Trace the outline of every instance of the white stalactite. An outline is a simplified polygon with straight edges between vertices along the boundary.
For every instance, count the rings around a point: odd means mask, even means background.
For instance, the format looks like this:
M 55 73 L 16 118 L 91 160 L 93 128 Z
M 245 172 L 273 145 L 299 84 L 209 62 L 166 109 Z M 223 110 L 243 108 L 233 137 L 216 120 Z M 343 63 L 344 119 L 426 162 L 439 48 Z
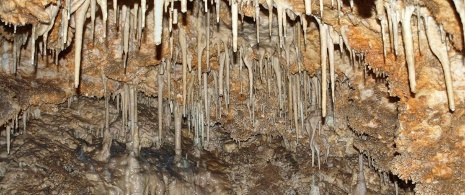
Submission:
M 226 56 L 227 54 L 224 52 L 220 54 L 219 59 L 219 76 L 218 74 L 219 80 L 219 96 L 222 97 L 224 92 L 224 82 L 223 80 L 224 76 L 223 77 L 224 71 L 224 67 Z
M 326 117 L 326 100 L 327 80 L 327 75 L 326 71 L 327 61 L 327 33 L 327 26 L 322 21 L 316 20 L 319 22 L 320 32 L 320 44 L 321 64 L 321 79 L 322 77 L 321 86 L 321 94 L 322 98 L 321 105 L 322 113 L 322 117 Z
M 412 6 L 410 5 L 405 7 L 402 11 L 402 31 L 404 46 L 406 59 L 408 67 L 408 72 L 409 78 L 410 88 L 413 93 L 416 93 L 416 89 L 415 68 L 415 62 L 414 57 L 413 42 L 411 28 L 411 23 L 410 21 L 412 13 L 416 9 Z
M 117 0 L 113 0 L 113 6 L 114 20 L 116 25 L 117 19 L 117 13 L 118 9 L 117 4 Z
M 333 40 L 330 33 L 330 30 L 328 30 L 327 40 L 327 44 L 330 69 L 331 90 L 331 95 L 333 104 L 334 106 L 335 98 L 335 73 L 334 54 L 334 45 Z
M 233 51 L 236 52 L 237 52 L 237 40 L 238 26 L 237 21 L 238 23 L 238 6 L 236 1 L 234 0 L 232 2 L 231 8 L 231 12 L 232 16 L 231 17 L 232 21 L 232 25 L 233 43 Z
M 252 53 L 252 49 L 250 47 L 246 49 L 246 51 L 245 55 L 243 59 L 244 63 L 246 66 L 248 70 L 249 82 L 249 100 L 252 101 L 253 95 L 253 64 L 252 60 L 249 55 Z
M 143 30 L 145 26 L 146 14 L 147 8 L 147 4 L 146 0 L 141 0 L 141 9 L 142 19 L 141 24 Z
M 278 90 L 278 95 L 280 110 L 283 110 L 282 92 L 282 74 L 279 60 L 277 57 L 273 56 L 272 59 L 272 64 L 276 77 L 277 84 Z
M 383 56 L 385 62 L 386 58 L 387 53 L 386 46 L 387 42 L 385 32 L 387 23 L 387 19 L 385 15 L 383 15 L 383 18 L 382 16 L 380 24 L 381 26 L 381 31 L 383 46 Z
M 74 80 L 74 87 L 77 88 L 79 87 L 79 78 L 80 72 L 81 60 L 83 37 L 84 24 L 86 19 L 86 15 L 90 2 L 90 0 L 85 0 L 85 1 L 82 5 L 76 12 L 75 17 L 76 28 L 75 39 L 75 49 Z
M 155 23 L 154 28 L 154 40 L 156 45 L 160 45 L 161 43 L 162 34 L 163 28 L 163 0 L 154 0 L 154 19 Z
M 450 63 L 447 50 L 446 44 L 441 41 L 441 35 L 438 30 L 439 28 L 435 21 L 429 16 L 425 16 L 425 25 L 427 26 L 426 31 L 427 36 L 429 45 L 433 53 L 439 60 L 442 65 L 444 73 L 445 80 L 447 93 L 448 96 L 449 108 L 451 111 L 455 111 L 454 93 L 453 90 L 451 74 L 450 69 Z
M 107 6 L 108 6 L 107 0 L 97 0 L 97 2 L 102 10 L 103 24 L 103 36 L 105 39 L 107 32 L 107 26 L 108 14 L 108 10 Z
M 123 11 L 125 14 L 123 20 L 124 24 L 123 37 L 123 41 L 124 61 L 124 67 L 126 68 L 127 61 L 129 49 L 129 45 L 130 25 L 130 20 L 131 16 L 129 8 L 126 7 L 126 5 L 123 5 Z
M 96 8 L 96 0 L 91 0 L 90 5 L 91 24 L 91 40 L 95 39 L 94 38 L 95 28 Z
M 311 5 L 312 1 L 310 0 L 305 0 L 305 9 L 306 15 L 311 15 Z
M 185 111 L 186 99 L 187 87 L 186 89 L 187 83 L 187 42 L 187 38 L 185 32 L 183 28 L 179 28 L 179 42 L 181 46 L 182 54 L 182 80 L 183 92 L 182 96 L 183 100 L 183 112 Z

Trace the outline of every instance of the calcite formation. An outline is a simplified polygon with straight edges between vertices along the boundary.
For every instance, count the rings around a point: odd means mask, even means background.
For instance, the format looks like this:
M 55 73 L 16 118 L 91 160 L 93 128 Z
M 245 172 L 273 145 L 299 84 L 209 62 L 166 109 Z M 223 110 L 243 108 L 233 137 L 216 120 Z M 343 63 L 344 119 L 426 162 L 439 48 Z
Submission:
M 362 194 L 379 193 L 460 194 L 465 188 L 463 174 L 465 170 L 465 83 L 464 72 L 465 12 L 463 0 L 349 0 L 253 0 L 212 1 L 136 0 L 1 0 L 0 5 L 0 102 L 1 148 L 0 191 L 10 194 L 70 193 L 119 194 L 309 194 Z M 63 179 L 71 176 L 78 178 L 74 181 Z M 27 182 L 33 179 L 46 182 Z

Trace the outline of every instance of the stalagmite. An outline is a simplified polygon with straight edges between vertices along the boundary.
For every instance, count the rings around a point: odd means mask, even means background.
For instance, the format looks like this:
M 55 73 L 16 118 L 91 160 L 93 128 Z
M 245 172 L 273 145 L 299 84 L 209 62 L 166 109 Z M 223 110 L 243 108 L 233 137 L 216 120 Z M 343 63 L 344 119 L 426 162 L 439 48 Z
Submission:
M 155 23 L 154 28 L 154 40 L 156 45 L 160 45 L 161 43 L 162 34 L 163 28 L 163 0 L 154 0 L 154 19 Z
M 367 190 L 366 187 L 365 178 L 363 170 L 363 156 L 361 153 L 359 156 L 359 171 L 357 177 L 357 185 L 353 188 L 352 193 L 354 195 L 365 195 Z
M 107 92 L 107 85 L 108 79 L 102 72 L 102 76 L 104 88 L 105 107 L 105 131 L 108 131 L 109 129 L 109 98 Z
M 404 45 L 406 60 L 407 61 L 409 78 L 410 88 L 413 93 L 416 93 L 416 88 L 415 69 L 415 65 L 413 46 L 413 42 L 411 28 L 411 24 L 410 20 L 412 15 L 415 8 L 413 6 L 409 5 L 402 10 L 402 32 Z
M 238 23 L 237 25 L 238 19 L 238 7 L 237 2 L 233 0 L 232 3 L 231 7 L 231 11 L 232 17 L 231 15 L 232 23 L 232 27 L 233 41 L 232 39 L 233 45 L 233 51 L 236 52 L 237 50 L 237 43 Z
M 454 95 L 451 76 L 450 67 L 450 63 L 447 50 L 446 44 L 441 42 L 441 37 L 440 32 L 438 32 L 439 27 L 433 19 L 429 16 L 425 16 L 425 25 L 428 26 L 426 29 L 427 38 L 432 52 L 439 60 L 442 65 L 444 73 L 445 80 L 447 93 L 448 96 L 449 108 L 451 111 L 455 111 Z
M 81 59 L 83 38 L 84 22 L 85 24 L 86 15 L 90 2 L 90 0 L 85 0 L 85 2 L 79 8 L 76 12 L 75 17 L 76 28 L 75 39 L 75 49 L 74 80 L 74 87 L 77 88 L 79 87 L 79 79 L 80 73 Z

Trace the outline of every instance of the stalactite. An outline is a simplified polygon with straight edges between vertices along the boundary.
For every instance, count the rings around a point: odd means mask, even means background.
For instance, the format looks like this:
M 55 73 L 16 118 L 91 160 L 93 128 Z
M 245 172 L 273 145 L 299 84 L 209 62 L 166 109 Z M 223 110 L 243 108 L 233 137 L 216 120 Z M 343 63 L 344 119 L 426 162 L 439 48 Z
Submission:
M 259 5 L 255 5 L 255 15 L 256 31 L 256 38 L 258 44 L 260 41 L 259 42 L 260 38 L 260 34 L 259 36 L 260 32 L 259 30 L 260 24 L 260 9 Z
M 11 131 L 10 126 L 8 123 L 6 126 L 6 135 L 7 149 L 7 153 L 10 154 L 11 140 Z
M 449 108 L 451 111 L 455 111 L 455 106 L 454 97 L 450 67 L 450 63 L 448 55 L 446 44 L 441 42 L 441 36 L 437 29 L 439 28 L 435 21 L 429 16 L 424 16 L 425 20 L 427 38 L 432 52 L 439 60 L 442 65 L 444 73 L 445 80 L 448 99 L 449 104 Z
M 388 15 L 391 21 L 391 33 L 393 38 L 392 41 L 393 46 L 395 55 L 397 56 L 398 54 L 398 25 L 399 21 L 398 10 L 398 6 L 396 2 L 392 0 L 388 6 L 387 5 Z
M 113 0 L 113 9 L 114 17 L 115 25 L 117 22 L 117 13 L 118 9 L 117 4 L 117 0 Z
M 75 39 L 75 57 L 74 78 L 74 87 L 77 88 L 79 87 L 79 78 L 80 72 L 81 60 L 83 37 L 84 24 L 85 22 L 87 10 L 89 6 L 90 2 L 90 0 L 85 0 L 85 2 L 79 8 L 76 12 L 75 17 L 76 28 Z
M 96 9 L 96 0 L 89 0 L 91 1 L 90 3 L 90 7 L 91 23 L 91 40 L 94 40 L 95 27 Z
M 304 1 L 305 3 L 305 11 L 306 15 L 311 15 L 311 5 L 312 1 L 310 0 L 306 0 Z
M 219 80 L 219 89 L 218 93 L 220 97 L 223 97 L 224 89 L 224 83 L 223 78 L 224 70 L 224 66 L 227 54 L 224 52 L 219 55 L 219 76 L 218 74 Z
M 28 114 L 27 110 L 23 110 L 22 116 L 23 128 L 23 132 L 26 133 L 27 133 L 27 112 Z
M 97 2 L 102 10 L 103 28 L 103 36 L 105 39 L 107 32 L 107 27 L 106 27 L 108 15 L 107 0 L 97 0 Z
M 228 44 L 223 42 L 225 47 L 225 57 L 226 75 L 226 102 L 225 100 L 226 106 L 226 110 L 228 110 L 229 106 L 230 88 L 230 63 L 229 50 L 227 46 Z
M 220 9 L 221 1 L 219 0 L 215 0 L 216 8 L 216 20 L 218 24 L 220 20 Z
M 124 62 L 124 66 L 126 69 L 128 56 L 129 48 L 129 43 L 130 35 L 129 37 L 130 31 L 130 22 L 131 16 L 129 8 L 126 7 L 126 5 L 123 5 L 123 13 L 125 13 L 123 20 L 124 27 L 123 36 L 123 40 Z
M 273 0 L 266 0 L 266 1 L 268 8 L 269 12 L 268 10 L 269 15 L 268 16 L 269 32 L 270 38 L 272 34 L 272 20 L 273 10 L 272 12 L 273 8 Z
M 162 34 L 163 28 L 163 0 L 154 0 L 154 19 L 155 23 L 154 28 L 154 40 L 156 45 L 160 45 L 161 43 Z
M 141 13 L 142 19 L 141 17 L 142 22 L 141 20 L 141 26 L 143 30 L 145 26 L 146 14 L 147 8 L 147 4 L 146 0 L 141 0 Z
M 381 25 L 381 31 L 383 46 L 383 53 L 384 63 L 386 63 L 386 54 L 387 56 L 386 46 L 387 42 L 385 32 L 387 23 L 386 19 L 387 20 L 385 15 L 382 16 L 384 17 L 382 17 L 380 25 Z
M 322 77 L 321 86 L 322 91 L 321 92 L 322 99 L 321 104 L 322 113 L 322 117 L 326 117 L 326 98 L 327 82 L 326 78 L 327 78 L 326 72 L 327 54 L 327 29 L 326 24 L 323 23 L 323 21 L 319 21 L 320 33 L 320 43 L 321 63 L 321 73 Z
M 175 138 L 175 154 L 177 158 L 180 158 L 182 153 L 181 144 L 181 130 L 182 114 L 182 110 L 177 102 L 176 102 L 174 106 L 174 112 Z
M 206 35 L 205 33 L 206 39 L 206 57 L 207 71 L 211 70 L 210 69 L 210 12 L 207 12 L 206 15 Z M 206 0 L 205 2 L 207 2 Z
M 328 31 L 327 40 L 327 44 L 330 69 L 331 90 L 331 94 L 332 100 L 333 106 L 335 102 L 335 73 L 334 54 L 334 45 L 333 40 L 331 36 L 329 29 Z
M 208 145 L 210 138 L 209 125 L 210 115 L 209 110 L 210 112 L 210 108 L 208 105 L 209 100 L 208 95 L 208 88 L 207 73 L 203 73 L 202 75 L 203 75 L 204 95 L 203 93 L 204 104 L 205 116 L 206 120 L 206 124 L 205 124 L 207 128 L 206 134 L 207 138 L 207 145 Z
M 32 28 L 31 45 L 32 45 L 31 50 L 31 65 L 34 65 L 35 63 L 35 56 L 36 42 L 35 44 L 36 38 L 36 24 L 32 24 Z
M 281 68 L 279 63 L 279 59 L 273 56 L 272 59 L 272 64 L 274 72 L 275 72 L 277 84 L 278 89 L 278 93 L 279 105 L 281 112 L 283 109 L 282 92 L 282 75 Z
M 298 97 L 297 88 L 298 82 L 296 81 L 294 81 L 292 85 L 292 92 L 288 92 L 291 94 L 292 93 L 293 110 L 294 118 L 294 122 L 296 134 L 296 139 L 298 144 L 299 136 L 299 132 L 298 115 L 298 104 L 297 95 Z M 294 78 L 293 80 L 295 80 Z
M 231 15 L 232 23 L 232 27 L 233 41 L 232 39 L 233 45 L 233 52 L 236 52 L 237 50 L 237 38 L 238 28 L 237 30 L 238 24 L 237 25 L 238 17 L 238 6 L 236 1 L 232 1 L 231 10 L 232 17 Z
M 408 69 L 410 88 L 413 93 L 416 93 L 416 88 L 415 69 L 415 65 L 413 46 L 413 42 L 411 28 L 411 24 L 410 20 L 414 10 L 414 7 L 409 5 L 402 9 L 402 32 L 404 44 L 405 54 L 408 67 Z
M 243 56 L 243 61 L 248 70 L 249 84 L 249 99 L 252 100 L 253 94 L 253 65 L 252 60 L 249 55 L 250 54 L 252 53 L 252 49 L 251 48 L 247 48 L 245 53 L 246 53 L 244 58 Z

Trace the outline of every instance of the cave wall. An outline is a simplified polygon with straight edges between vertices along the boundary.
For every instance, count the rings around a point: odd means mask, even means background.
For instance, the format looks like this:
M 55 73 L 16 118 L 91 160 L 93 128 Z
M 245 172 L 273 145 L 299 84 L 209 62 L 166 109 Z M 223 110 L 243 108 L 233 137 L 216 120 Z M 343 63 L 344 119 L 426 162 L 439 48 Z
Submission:
M 309 151 L 318 148 L 330 148 L 330 156 L 341 157 L 363 153 L 371 160 L 370 167 L 382 173 L 391 173 L 403 180 L 416 183 L 416 192 L 423 194 L 457 192 L 464 188 L 462 181 L 465 131 L 462 126 L 464 97 L 463 36 L 461 18 L 464 14 L 462 1 L 385 1 L 343 0 L 299 1 L 132 1 L 78 0 L 74 1 L 18 0 L 0 1 L 1 77 L 0 124 L 8 125 L 36 109 L 49 110 L 75 96 L 125 98 L 131 89 L 150 97 L 158 97 L 163 105 L 179 105 L 183 114 L 195 128 L 210 131 L 210 124 L 221 123 L 229 130 L 231 138 L 238 142 L 245 141 L 258 134 L 283 137 L 286 148 L 296 151 L 299 147 Z M 170 109 L 159 108 L 159 113 L 169 115 Z M 314 138 L 312 131 L 324 131 Z M 210 143 L 202 141 L 207 149 Z

